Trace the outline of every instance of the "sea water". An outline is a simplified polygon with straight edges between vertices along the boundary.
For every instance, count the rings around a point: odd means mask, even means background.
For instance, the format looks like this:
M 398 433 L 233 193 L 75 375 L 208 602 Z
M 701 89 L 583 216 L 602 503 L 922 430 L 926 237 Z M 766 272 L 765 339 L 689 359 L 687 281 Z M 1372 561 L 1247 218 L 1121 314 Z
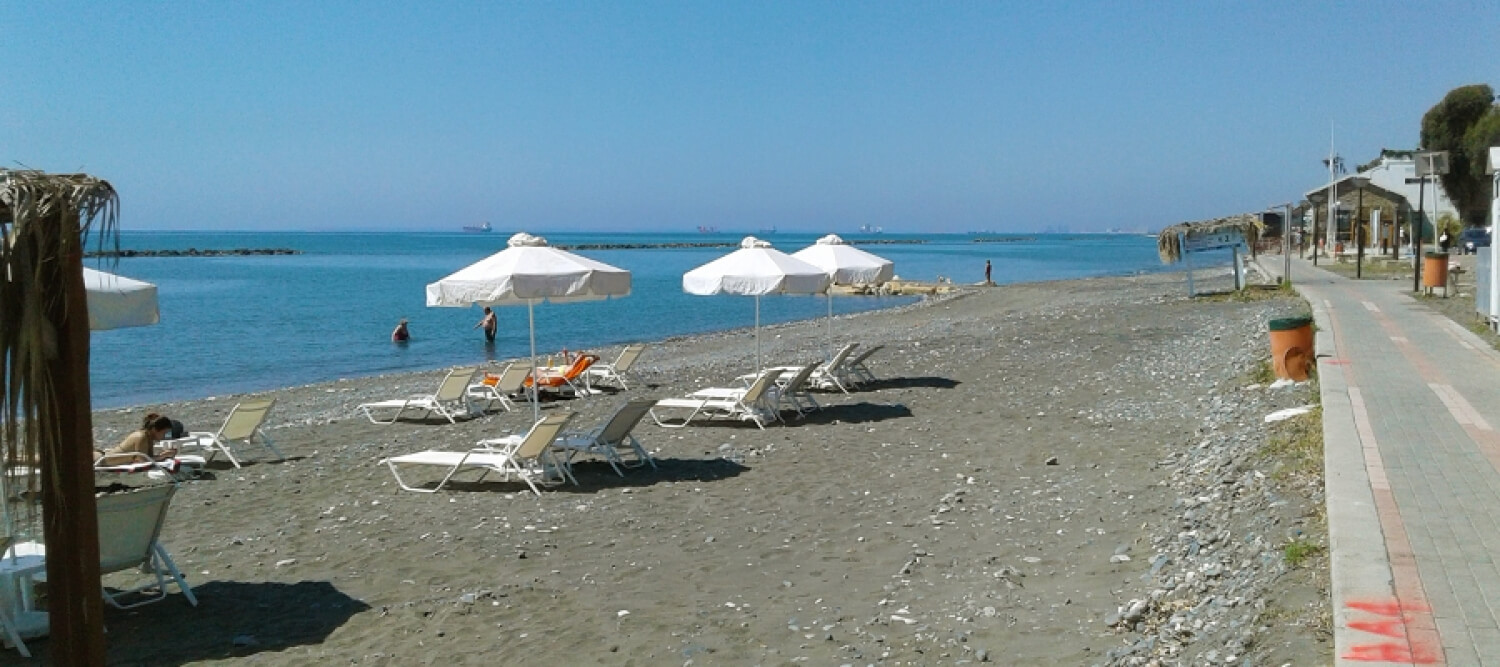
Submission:
M 142 257 L 86 263 L 158 285 L 161 322 L 154 326 L 94 333 L 91 346 L 91 388 L 94 408 L 120 407 L 264 390 L 331 380 L 513 358 L 529 354 L 527 307 L 497 307 L 501 327 L 496 342 L 489 345 L 473 326 L 482 317 L 479 308 L 426 308 L 424 286 L 505 247 L 506 233 L 123 232 L 121 236 L 122 248 L 144 250 L 293 249 L 300 254 L 203 257 Z M 596 302 L 536 305 L 534 312 L 538 351 L 593 350 L 629 342 L 752 327 L 755 301 L 749 297 L 688 295 L 681 288 L 681 274 L 734 250 L 726 247 L 584 250 L 579 253 L 632 272 L 633 288 L 629 297 Z M 899 278 L 925 281 L 982 282 L 985 260 L 992 261 L 994 281 L 1000 284 L 1161 271 L 1154 239 L 1138 235 L 1045 235 L 1013 237 L 1005 242 L 977 242 L 969 235 L 905 235 L 849 236 L 848 240 L 920 241 L 859 246 L 893 261 Z M 544 233 L 553 245 L 738 242 L 729 234 L 650 234 Z M 761 324 L 823 317 L 828 307 L 824 297 L 773 296 L 761 298 Z M 835 315 L 912 303 L 916 297 L 834 297 Z M 765 238 L 788 254 L 810 245 L 819 235 L 779 233 Z M 401 317 L 410 320 L 411 342 L 391 344 L 389 334 Z

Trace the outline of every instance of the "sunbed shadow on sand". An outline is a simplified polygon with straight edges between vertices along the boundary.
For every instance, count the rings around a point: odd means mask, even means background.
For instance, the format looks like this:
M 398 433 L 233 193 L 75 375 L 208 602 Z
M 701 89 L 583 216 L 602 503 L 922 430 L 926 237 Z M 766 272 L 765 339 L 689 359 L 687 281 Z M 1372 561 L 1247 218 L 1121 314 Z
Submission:
M 622 478 L 605 462 L 600 460 L 576 460 L 571 467 L 579 484 L 575 486 L 569 483 L 555 484 L 543 488 L 543 494 L 565 493 L 592 494 L 604 489 L 649 487 L 661 483 L 690 481 L 703 482 L 732 478 L 750 469 L 746 466 L 723 458 L 703 459 L 656 458 L 657 469 L 653 469 L 649 466 L 628 468 Z M 481 482 L 450 480 L 444 490 L 462 493 L 531 493 L 524 482 L 487 478 Z M 435 482 L 422 484 L 429 489 Z
M 619 475 L 605 462 L 597 460 L 575 460 L 571 468 L 580 485 L 562 485 L 551 488 L 553 492 L 593 493 L 601 489 L 646 487 L 661 483 L 676 482 L 707 482 L 733 478 L 749 470 L 747 466 L 724 458 L 700 459 L 666 458 L 656 460 L 657 468 L 653 470 L 650 466 L 627 468 L 623 477 Z
M 201 473 L 193 479 L 215 479 L 211 472 L 232 472 L 238 469 L 228 459 L 216 459 L 205 464 Z M 306 460 L 307 456 L 291 456 L 284 459 L 240 459 L 241 470 L 263 465 L 275 465 Z
M 787 419 L 786 426 L 793 428 L 800 424 L 863 423 L 910 417 L 912 413 L 908 407 L 902 404 L 881 404 L 866 402 L 824 405 L 822 409 L 806 414 L 801 420 L 793 416 L 783 416 Z
M 862 384 L 854 391 L 867 390 L 910 388 L 934 388 L 951 389 L 957 387 L 961 382 L 948 378 L 929 376 L 925 377 L 908 377 L 883 379 Z
M 127 611 L 105 608 L 107 663 L 125 665 L 179 665 L 206 660 L 239 658 L 265 652 L 277 652 L 294 646 L 320 643 L 352 617 L 371 608 L 337 590 L 328 581 L 305 581 L 296 583 L 211 581 L 192 587 L 200 606 L 192 607 L 177 593 L 162 601 Z M 49 639 L 28 640 L 36 664 L 46 664 L 50 659 Z

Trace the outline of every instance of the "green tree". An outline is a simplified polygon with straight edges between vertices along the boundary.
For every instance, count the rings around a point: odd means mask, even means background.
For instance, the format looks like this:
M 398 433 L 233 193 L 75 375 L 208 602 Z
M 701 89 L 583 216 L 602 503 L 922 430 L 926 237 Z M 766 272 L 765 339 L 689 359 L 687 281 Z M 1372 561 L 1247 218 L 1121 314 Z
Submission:
M 1486 172 L 1489 149 L 1500 145 L 1500 105 L 1496 105 L 1466 133 L 1464 141 L 1468 155 L 1473 156 L 1471 167 L 1473 175 L 1481 184 L 1481 199 L 1483 200 L 1477 224 L 1484 225 L 1488 214 L 1489 202 L 1493 197 L 1493 181 Z
M 1488 208 L 1490 184 L 1484 173 L 1487 145 L 1481 147 L 1475 143 L 1486 139 L 1493 140 L 1498 121 L 1489 119 L 1500 113 L 1496 107 L 1494 91 L 1489 85 L 1478 84 L 1459 87 L 1451 91 L 1422 117 L 1421 144 L 1425 150 L 1449 151 L 1449 172 L 1441 177 L 1441 183 L 1464 219 L 1471 224 L 1483 224 Z

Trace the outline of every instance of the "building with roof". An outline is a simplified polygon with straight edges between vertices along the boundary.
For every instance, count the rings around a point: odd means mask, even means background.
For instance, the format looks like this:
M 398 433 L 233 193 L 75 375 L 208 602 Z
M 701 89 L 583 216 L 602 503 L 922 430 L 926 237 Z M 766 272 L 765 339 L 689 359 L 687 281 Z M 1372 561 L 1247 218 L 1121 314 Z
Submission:
M 1416 150 L 1382 149 L 1378 158 L 1359 169 L 1356 175 L 1370 178 L 1373 185 L 1403 196 L 1415 211 L 1419 204 L 1429 222 L 1447 212 L 1456 217 L 1461 217 L 1456 207 L 1436 179 L 1429 181 L 1425 195 L 1420 194 L 1418 183 L 1406 181 L 1416 178 Z
M 1365 238 L 1369 247 L 1390 247 L 1393 240 L 1402 238 L 1401 231 L 1405 230 L 1415 209 L 1403 195 L 1375 183 L 1373 179 L 1361 192 L 1352 181 L 1356 176 L 1345 176 L 1332 185 L 1325 185 L 1305 193 L 1304 197 L 1310 201 L 1326 201 L 1331 187 L 1336 190 L 1337 198 L 1335 207 L 1337 224 L 1330 227 L 1328 213 L 1330 207 L 1325 203 L 1309 208 L 1317 224 L 1318 236 L 1331 242 L 1353 243 L 1354 237 L 1354 219 L 1365 225 Z M 1430 239 L 1432 227 L 1426 223 L 1423 231 L 1424 239 Z M 1379 226 L 1375 226 L 1375 211 L 1379 211 Z

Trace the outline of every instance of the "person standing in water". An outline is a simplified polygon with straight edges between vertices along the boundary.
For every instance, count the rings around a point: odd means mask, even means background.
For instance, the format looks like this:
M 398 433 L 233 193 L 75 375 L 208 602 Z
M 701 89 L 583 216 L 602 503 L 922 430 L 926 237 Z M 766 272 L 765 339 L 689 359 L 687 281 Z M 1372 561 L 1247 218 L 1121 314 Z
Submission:
M 992 266 L 990 260 L 986 260 L 985 265 L 985 284 L 988 285 L 993 284 L 991 277 Z
M 408 328 L 408 321 L 403 318 L 398 323 L 391 335 L 392 342 L 399 343 L 405 343 L 410 340 L 410 336 Z
M 484 316 L 473 328 L 483 327 L 483 331 L 487 342 L 493 343 L 496 337 L 498 326 L 497 317 L 490 307 L 487 306 L 483 308 Z

